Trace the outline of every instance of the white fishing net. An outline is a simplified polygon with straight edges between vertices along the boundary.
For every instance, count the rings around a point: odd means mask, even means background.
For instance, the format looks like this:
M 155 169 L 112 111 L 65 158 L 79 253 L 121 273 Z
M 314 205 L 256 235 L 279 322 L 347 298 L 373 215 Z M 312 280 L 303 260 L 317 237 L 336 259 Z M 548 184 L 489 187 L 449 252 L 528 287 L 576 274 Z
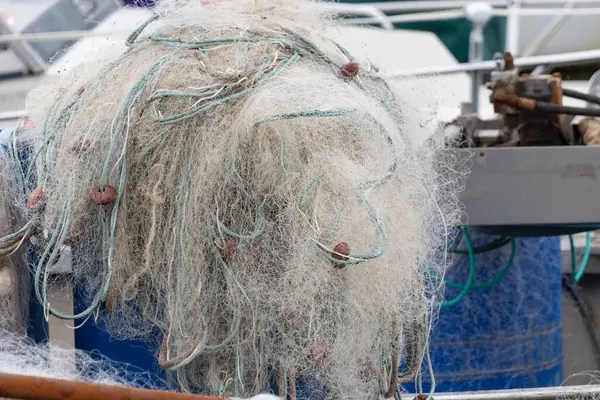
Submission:
M 26 289 L 29 283 L 29 274 L 24 252 L 19 247 L 25 241 L 21 239 L 8 245 L 0 242 L 0 330 L 15 333 L 23 333 L 25 329 L 25 321 L 28 309 L 28 294 Z M 17 215 L 11 211 L 10 205 L 16 200 L 12 196 L 15 192 L 10 188 L 14 188 L 9 158 L 0 150 L 0 235 L 9 235 L 17 224 Z
M 27 106 L 36 128 L 18 131 L 15 138 L 32 144 L 31 168 L 22 175 L 24 226 L 13 235 L 1 240 L 10 245 L 29 235 L 41 249 L 34 271 L 35 295 L 48 314 L 60 318 L 90 318 L 103 306 L 109 313 L 108 330 L 117 337 L 144 338 L 157 325 L 163 332 L 158 360 L 165 369 L 176 372 L 181 389 L 193 392 L 244 397 L 279 387 L 279 393 L 295 397 L 295 380 L 304 376 L 316 376 L 325 387 L 327 398 L 361 399 L 394 395 L 398 381 L 396 371 L 400 363 L 421 365 L 438 283 L 449 235 L 446 227 L 458 224 L 457 183 L 461 176 L 454 163 L 442 150 L 443 142 L 420 124 L 408 94 L 396 95 L 372 65 L 357 63 L 345 49 L 322 35 L 332 22 L 308 1 L 229 0 L 217 4 L 175 0 L 162 2 L 153 18 L 129 38 L 129 50 L 117 59 L 99 56 L 31 94 Z M 77 315 L 63 315 L 48 302 L 49 270 L 67 244 L 73 251 L 73 281 L 88 294 L 86 310 Z M 27 186 L 27 178 L 36 175 L 36 184 Z
M 116 363 L 97 354 L 93 357 L 86 352 L 65 348 L 48 343 L 44 344 L 36 344 L 21 336 L 5 330 L 0 330 L 0 373 L 47 378 L 121 386 L 134 386 L 155 387 L 162 384 L 149 378 L 146 371 L 135 372 L 129 365 Z M 278 397 L 262 393 L 247 400 L 278 400 Z M 238 398 L 233 400 L 243 400 Z
M 42 344 L 38 345 L 21 336 L 5 330 L 0 330 L 0 373 L 4 373 L 70 380 L 119 385 L 129 385 L 133 382 L 140 384 L 149 381 L 142 370 L 137 376 L 130 376 L 127 380 L 119 376 L 124 367 L 103 358 L 93 358 L 86 353 L 49 344 Z

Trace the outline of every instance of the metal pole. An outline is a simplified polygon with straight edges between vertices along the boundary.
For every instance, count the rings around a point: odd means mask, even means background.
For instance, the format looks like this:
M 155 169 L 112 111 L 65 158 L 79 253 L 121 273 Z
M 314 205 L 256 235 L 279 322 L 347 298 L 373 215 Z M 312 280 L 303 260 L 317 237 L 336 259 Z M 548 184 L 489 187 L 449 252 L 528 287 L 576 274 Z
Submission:
M 27 117 L 27 111 L 25 110 L 18 110 L 16 111 L 12 111 L 0 112 L 0 121 L 12 120 L 16 120 Z
M 442 10 L 462 8 L 472 2 L 468 0 L 417 0 L 408 2 L 404 1 L 383 1 L 360 3 L 365 5 L 377 7 L 381 11 L 393 13 Z M 519 0 L 520 5 L 543 5 L 554 4 L 562 7 L 566 0 Z M 494 7 L 508 7 L 510 3 L 505 0 L 488 0 L 487 2 Z M 572 0 L 579 4 L 596 4 L 599 0 Z
M 462 9 L 450 9 L 452 10 L 447 10 L 427 12 L 421 12 L 388 16 L 385 18 L 392 23 L 408 23 L 415 22 L 438 21 L 457 19 L 463 19 L 465 16 L 465 11 Z M 361 25 L 378 23 L 379 19 L 373 18 L 356 18 L 339 21 L 343 24 L 348 25 Z
M 432 397 L 436 400 L 574 400 L 587 398 L 591 399 L 600 394 L 600 385 L 583 385 L 581 386 L 573 386 L 527 389 L 521 389 L 456 393 L 437 393 Z M 415 394 L 401 394 L 401 400 L 411 400 L 415 399 Z
M 362 4 L 376 7 L 385 12 L 397 13 L 400 12 L 409 12 L 430 11 L 463 8 L 472 2 L 468 0 L 419 0 L 410 2 L 402 1 L 384 1 L 361 3 Z M 486 2 L 495 7 L 502 7 L 506 6 L 506 0 L 489 0 Z
M 553 68 L 554 67 L 550 64 L 546 65 L 547 64 L 541 64 L 534 68 L 534 69 L 531 73 L 533 76 L 546 74 L 551 72 Z
M 519 68 L 533 68 L 541 64 L 546 64 L 556 66 L 560 66 L 595 62 L 600 61 L 600 50 L 585 51 L 569 53 L 562 53 L 549 55 L 526 57 L 516 58 L 514 61 L 515 66 Z M 480 62 L 464 63 L 455 65 L 398 71 L 386 74 L 385 77 L 390 79 L 423 76 L 451 74 L 479 71 L 487 72 L 496 69 L 496 64 L 494 60 Z
M 469 62 L 479 62 L 483 61 L 484 55 L 484 29 L 491 18 L 493 9 L 488 3 L 481 2 L 468 5 L 465 9 L 467 17 L 472 24 L 469 40 Z M 472 71 L 471 99 L 472 103 L 472 111 L 474 115 L 479 115 L 479 94 L 480 88 L 483 83 L 483 74 L 479 71 Z
M 377 8 L 370 5 L 333 3 L 323 3 L 319 5 L 324 10 L 335 13 L 341 13 L 363 15 L 372 16 L 369 19 L 381 25 L 382 28 L 388 30 L 393 30 L 394 26 L 385 14 Z
M 520 19 L 519 12 L 521 8 L 521 0 L 507 0 L 509 1 L 507 9 L 508 14 L 507 17 L 506 46 L 506 51 L 511 53 L 513 56 L 517 56 L 519 52 Z
M 208 396 L 196 395 L 154 390 L 124 387 L 110 385 L 55 379 L 42 377 L 17 375 L 0 373 L 0 398 L 28 400 L 61 400 L 65 399 L 76 400 L 104 400 L 108 399 L 131 400 L 225 400 L 227 399 Z

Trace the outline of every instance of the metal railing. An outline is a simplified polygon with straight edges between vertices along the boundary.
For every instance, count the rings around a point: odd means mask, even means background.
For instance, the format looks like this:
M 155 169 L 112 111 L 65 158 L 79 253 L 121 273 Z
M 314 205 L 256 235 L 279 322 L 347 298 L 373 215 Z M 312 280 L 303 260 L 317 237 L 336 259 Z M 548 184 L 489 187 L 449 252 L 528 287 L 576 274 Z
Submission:
M 379 24 L 383 29 L 390 30 L 395 29 L 389 18 L 385 15 L 383 11 L 371 5 L 355 4 L 333 3 L 323 3 L 319 6 L 325 10 L 337 14 L 364 15 L 369 16 L 373 24 Z
M 492 12 L 493 16 L 509 17 L 514 16 L 518 17 L 553 16 L 563 17 L 568 16 L 581 16 L 600 15 L 600 1 L 599 7 L 577 8 L 518 8 L 512 9 L 494 8 Z M 467 17 L 466 12 L 463 8 L 450 8 L 442 10 L 417 12 L 406 14 L 392 15 L 384 16 L 390 23 L 404 23 L 417 22 L 436 21 L 456 19 L 463 19 Z M 371 18 L 358 18 L 342 21 L 345 24 L 375 24 L 380 22 L 379 18 L 369 17 Z M 512 30 L 507 27 L 507 31 Z M 332 4 L 333 8 L 337 7 Z
M 467 19 L 473 24 L 469 40 L 469 64 L 450 67 L 432 68 L 425 70 L 402 71 L 389 75 L 393 77 L 402 77 L 420 75 L 432 75 L 448 73 L 469 72 L 472 78 L 472 108 L 474 114 L 478 114 L 478 98 L 482 71 L 492 70 L 497 66 L 494 61 L 483 63 L 483 30 L 492 16 L 507 17 L 506 42 L 506 50 L 514 55 L 518 55 L 521 17 L 534 16 L 550 16 L 554 17 L 541 31 L 537 38 L 525 49 L 524 56 L 529 56 L 550 40 L 556 33 L 567 16 L 581 16 L 600 15 L 600 7 L 574 8 L 576 4 L 600 4 L 600 0 L 489 0 L 485 2 L 470 2 L 459 0 L 433 1 L 365 3 L 387 13 L 405 13 L 398 15 L 389 15 L 385 17 L 392 23 L 403 23 L 460 19 Z M 517 66 L 536 66 L 543 64 L 546 68 L 576 62 L 598 61 L 597 54 L 582 54 L 566 54 L 547 60 L 534 59 L 530 61 L 525 59 L 518 60 Z M 344 21 L 345 24 L 372 24 L 378 22 L 371 17 Z M 538 8 L 542 4 L 562 4 L 562 8 Z M 521 8 L 525 5 L 537 5 L 537 8 Z M 421 11 L 407 14 L 411 11 Z M 537 64 L 529 65 L 532 61 Z
M 537 56 L 515 58 L 514 63 L 517 68 L 532 68 L 541 65 L 563 66 L 584 63 L 600 62 L 600 50 L 590 50 L 577 52 Z M 489 61 L 465 63 L 454 65 L 395 71 L 385 74 L 386 78 L 397 79 L 412 77 L 420 77 L 464 73 L 469 73 L 478 71 L 483 72 L 488 72 L 496 69 L 496 61 Z
M 418 0 L 409 2 L 401 1 L 371 2 L 361 3 L 362 5 L 373 6 L 384 12 L 396 13 L 405 12 L 409 12 L 430 11 L 452 9 L 463 8 L 472 3 L 472 0 Z M 564 5 L 566 0 L 521 0 L 520 3 L 523 6 L 558 5 Z M 510 5 L 510 0 L 486 0 L 487 3 L 496 8 L 508 8 Z M 577 4 L 593 4 L 600 5 L 600 0 L 573 0 Z
M 489 391 L 468 392 L 460 393 L 435 393 L 433 397 L 436 400 L 571 400 L 594 399 L 600 395 L 600 385 L 583 385 L 579 386 L 550 387 L 546 388 L 520 389 Z M 402 394 L 401 400 L 411 400 L 415 399 L 415 394 L 407 395 Z

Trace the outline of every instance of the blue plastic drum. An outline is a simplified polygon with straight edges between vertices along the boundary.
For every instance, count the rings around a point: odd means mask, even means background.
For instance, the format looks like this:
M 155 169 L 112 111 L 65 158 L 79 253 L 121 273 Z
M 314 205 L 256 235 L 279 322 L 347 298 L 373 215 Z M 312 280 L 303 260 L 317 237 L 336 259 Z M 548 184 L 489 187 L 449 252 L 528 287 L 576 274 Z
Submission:
M 105 321 L 106 315 L 105 311 L 101 311 L 97 322 L 92 318 L 88 319 L 86 323 L 75 330 L 75 348 L 85 351 L 95 358 L 110 359 L 121 373 L 121 378 L 139 387 L 143 387 L 163 389 L 167 388 L 166 383 L 166 373 L 159 365 L 157 360 L 158 346 L 152 346 L 148 343 L 158 343 L 162 333 L 157 328 L 153 336 L 159 340 L 140 341 L 132 340 L 121 340 L 111 336 L 105 329 Z M 76 286 L 74 290 L 74 310 L 76 314 L 82 312 L 86 306 L 82 293 Z M 77 327 L 84 322 L 81 318 L 74 321 Z
M 433 329 L 430 347 L 437 392 L 489 390 L 554 386 L 562 384 L 561 292 L 561 264 L 560 241 L 558 237 L 517 239 L 516 256 L 512 265 L 505 276 L 490 288 L 472 291 L 454 306 L 442 309 L 438 320 Z M 476 255 L 475 283 L 482 283 L 490 280 L 504 268 L 511 252 L 511 246 L 507 245 L 499 249 Z M 464 256 L 448 273 L 447 280 L 455 282 L 466 283 L 469 272 L 469 256 Z M 498 238 L 470 232 L 474 246 L 482 246 Z M 423 378 L 423 389 L 426 394 L 431 387 L 431 377 L 426 373 Z M 455 298 L 461 290 L 446 288 L 445 300 Z M 403 386 L 412 393 L 415 389 L 413 384 Z
M 154 0 L 123 0 L 124 4 L 130 6 L 147 7 L 151 7 L 155 5 L 156 1 Z

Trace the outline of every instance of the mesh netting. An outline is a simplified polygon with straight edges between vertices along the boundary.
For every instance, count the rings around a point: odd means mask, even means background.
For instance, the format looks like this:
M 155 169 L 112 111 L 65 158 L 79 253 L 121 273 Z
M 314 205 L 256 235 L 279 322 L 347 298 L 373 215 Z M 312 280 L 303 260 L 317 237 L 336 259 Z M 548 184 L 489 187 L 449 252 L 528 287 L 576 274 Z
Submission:
M 35 91 L 27 103 L 35 128 L 16 132 L 16 139 L 33 144 L 32 167 L 20 174 L 23 212 L 28 217 L 22 228 L 1 242 L 11 246 L 29 235 L 42 250 L 34 269 L 35 296 L 49 315 L 64 319 L 92 317 L 101 307 L 109 311 L 108 331 L 121 338 L 144 338 L 156 326 L 164 332 L 157 360 L 166 369 L 176 372 L 181 389 L 219 395 L 252 395 L 268 389 L 273 376 L 280 393 L 294 397 L 296 377 L 315 376 L 326 386 L 326 398 L 362 399 L 380 395 L 393 396 L 399 381 L 396 372 L 402 359 L 417 366 L 423 358 L 433 305 L 430 295 L 440 288 L 430 271 L 442 271 L 449 227 L 458 223 L 457 193 L 459 174 L 452 159 L 441 151 L 444 143 L 418 124 L 408 96 L 397 96 L 369 63 L 359 63 L 344 48 L 323 36 L 330 23 L 309 1 L 232 1 L 203 5 L 196 1 L 164 1 L 151 19 L 128 39 L 129 50 L 117 59 L 99 57 Z M 88 295 L 85 309 L 77 315 L 64 315 L 48 302 L 49 271 L 66 245 L 73 250 L 73 279 Z M 37 184 L 26 186 L 33 175 Z

